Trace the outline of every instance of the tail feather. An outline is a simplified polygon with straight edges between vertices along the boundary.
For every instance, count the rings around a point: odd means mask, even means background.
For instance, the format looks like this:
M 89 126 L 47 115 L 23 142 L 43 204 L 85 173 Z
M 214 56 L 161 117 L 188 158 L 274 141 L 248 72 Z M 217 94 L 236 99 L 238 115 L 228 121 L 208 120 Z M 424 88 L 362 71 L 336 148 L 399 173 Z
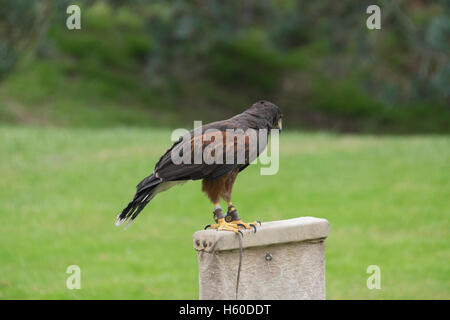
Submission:
M 134 197 L 130 202 L 117 217 L 115 223 L 116 227 L 121 225 L 128 220 L 127 226 L 133 221 L 154 196 L 154 192 L 156 188 L 162 181 L 161 179 L 152 174 L 144 179 L 138 184 L 136 193 Z

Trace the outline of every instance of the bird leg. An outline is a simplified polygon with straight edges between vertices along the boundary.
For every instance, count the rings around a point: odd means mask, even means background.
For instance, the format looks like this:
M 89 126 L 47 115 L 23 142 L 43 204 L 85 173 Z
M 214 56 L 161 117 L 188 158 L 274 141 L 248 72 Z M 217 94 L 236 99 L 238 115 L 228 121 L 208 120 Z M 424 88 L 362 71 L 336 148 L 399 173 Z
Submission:
M 261 225 L 261 221 L 255 221 L 250 223 L 246 223 L 242 221 L 242 220 L 239 216 L 236 209 L 232 204 L 230 201 L 228 204 L 228 209 L 227 213 L 225 217 L 225 221 L 238 227 L 241 227 L 245 229 L 249 229 L 253 228 L 256 233 L 256 225 L 258 222 L 260 226 Z
M 224 217 L 223 216 L 221 207 L 217 204 L 216 207 L 213 213 L 216 224 L 204 226 L 206 230 L 208 228 L 215 229 L 218 231 L 231 231 L 237 233 L 243 233 L 239 230 L 239 226 L 235 224 L 226 222 Z

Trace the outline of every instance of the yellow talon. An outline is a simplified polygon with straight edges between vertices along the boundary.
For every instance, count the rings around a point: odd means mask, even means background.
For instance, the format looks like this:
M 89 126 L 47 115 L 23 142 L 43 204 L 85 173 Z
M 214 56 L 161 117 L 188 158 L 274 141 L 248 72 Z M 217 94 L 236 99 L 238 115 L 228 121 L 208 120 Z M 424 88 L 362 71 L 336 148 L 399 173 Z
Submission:
M 235 220 L 230 222 L 230 224 L 234 224 L 235 225 L 239 228 L 240 227 L 246 229 L 251 229 L 253 228 L 256 233 L 256 228 L 257 224 L 262 224 L 258 221 L 253 222 L 249 223 L 244 223 L 240 218 L 239 220 Z
M 226 222 L 225 221 L 222 217 L 221 219 L 218 219 L 218 222 L 219 223 L 208 226 L 212 229 L 216 229 L 219 231 L 231 231 L 237 233 L 239 233 L 239 226 L 235 224 Z

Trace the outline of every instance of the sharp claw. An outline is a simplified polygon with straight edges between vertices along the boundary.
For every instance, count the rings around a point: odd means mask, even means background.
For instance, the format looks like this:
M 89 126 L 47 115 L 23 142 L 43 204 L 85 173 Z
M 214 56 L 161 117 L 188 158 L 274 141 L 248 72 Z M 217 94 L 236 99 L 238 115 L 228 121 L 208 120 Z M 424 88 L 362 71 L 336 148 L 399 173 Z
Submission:
M 258 222 L 261 227 L 261 222 L 258 220 L 256 220 L 257 224 Z
M 211 225 L 209 224 L 205 226 L 204 229 L 205 230 L 211 227 Z
M 243 234 L 241 230 L 238 230 L 238 231 L 241 235 L 243 238 Z
M 250 226 L 254 229 L 254 233 L 256 233 L 257 230 L 255 225 L 254 224 L 250 224 Z
M 246 228 L 245 227 L 245 225 L 239 223 L 239 224 L 236 225 L 239 226 Z

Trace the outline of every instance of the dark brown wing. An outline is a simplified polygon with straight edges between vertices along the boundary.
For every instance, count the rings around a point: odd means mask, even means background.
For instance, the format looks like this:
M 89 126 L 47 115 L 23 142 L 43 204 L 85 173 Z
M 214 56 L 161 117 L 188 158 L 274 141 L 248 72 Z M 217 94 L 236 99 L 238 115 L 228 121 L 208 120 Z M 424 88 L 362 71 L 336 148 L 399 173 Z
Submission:
M 236 168 L 243 169 L 250 163 L 257 158 L 259 154 L 258 150 L 264 150 L 267 144 L 267 139 L 260 139 L 265 141 L 259 141 L 258 136 L 258 131 L 250 128 L 246 131 L 241 130 L 233 132 L 228 132 L 223 129 L 214 131 L 208 130 L 203 130 L 203 133 L 196 135 L 192 132 L 178 140 L 160 159 L 155 167 L 155 171 L 156 176 L 164 181 L 189 180 L 196 180 L 206 178 L 213 180 L 222 176 Z M 183 163 L 177 164 L 172 161 L 172 152 L 182 157 L 185 151 L 189 152 L 189 163 Z M 232 162 L 227 155 L 232 156 Z M 195 162 L 196 158 L 201 163 Z

